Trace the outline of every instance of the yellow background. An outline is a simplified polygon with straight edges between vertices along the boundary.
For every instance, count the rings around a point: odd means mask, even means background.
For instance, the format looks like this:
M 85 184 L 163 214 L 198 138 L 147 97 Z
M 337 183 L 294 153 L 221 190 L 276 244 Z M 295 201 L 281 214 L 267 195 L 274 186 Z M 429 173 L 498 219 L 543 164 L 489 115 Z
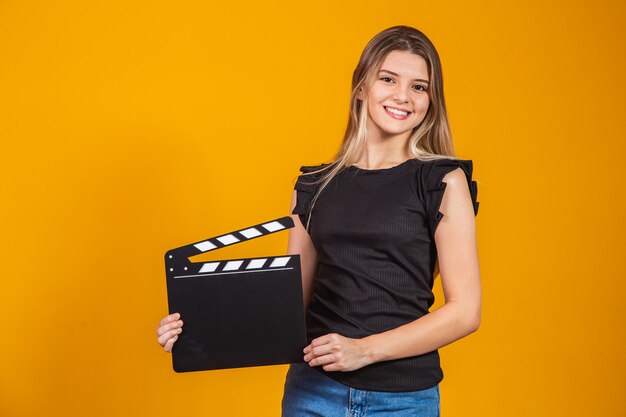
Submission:
M 381 29 L 401 23 L 419 27 L 434 41 L 442 57 L 448 107 L 458 155 L 474 161 L 481 208 L 477 218 L 484 297 L 483 322 L 478 332 L 441 350 L 445 378 L 441 385 L 442 416 L 626 416 L 624 233 L 625 229 L 624 156 L 625 147 L 624 100 L 626 94 L 625 7 L 621 1 L 427 2 L 331 1 L 304 3 L 281 1 L 261 3 L 186 1 L 5 1 L 0 1 L 1 264 L 0 415 L 5 416 L 250 416 L 278 416 L 286 365 L 175 375 L 169 357 L 156 344 L 155 327 L 167 311 L 163 257 L 167 249 L 288 214 L 293 182 L 301 165 L 323 163 L 335 153 L 346 123 L 351 73 L 366 42 Z M 278 255 L 286 250 L 286 232 L 223 250 L 207 259 Z M 437 285 L 438 306 L 443 293 Z

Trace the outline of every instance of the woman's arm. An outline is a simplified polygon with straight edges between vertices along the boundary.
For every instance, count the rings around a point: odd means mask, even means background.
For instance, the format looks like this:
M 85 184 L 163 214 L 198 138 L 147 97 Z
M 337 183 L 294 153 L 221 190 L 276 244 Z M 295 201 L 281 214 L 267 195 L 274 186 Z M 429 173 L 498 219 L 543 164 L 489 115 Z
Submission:
M 317 266 L 317 253 L 308 233 L 305 229 L 298 215 L 291 215 L 295 225 L 294 228 L 289 229 L 289 237 L 287 254 L 299 254 L 301 263 L 301 271 L 305 312 L 307 311 L 312 292 L 314 279 Z M 292 195 L 290 213 L 293 212 L 297 199 L 297 192 L 295 189 Z
M 445 305 L 411 322 L 394 329 L 360 339 L 347 338 L 334 333 L 314 339 L 311 344 L 304 349 L 305 359 L 311 366 L 321 366 L 328 371 L 348 371 L 358 369 L 371 363 L 414 356 L 430 352 L 453 342 L 477 330 L 480 324 L 481 310 L 481 292 L 480 275 L 476 239 L 475 216 L 467 181 L 463 170 L 459 168 L 445 175 L 443 181 L 447 183 L 440 210 L 444 215 L 437 228 L 435 238 L 438 254 L 438 260 L 445 300 Z

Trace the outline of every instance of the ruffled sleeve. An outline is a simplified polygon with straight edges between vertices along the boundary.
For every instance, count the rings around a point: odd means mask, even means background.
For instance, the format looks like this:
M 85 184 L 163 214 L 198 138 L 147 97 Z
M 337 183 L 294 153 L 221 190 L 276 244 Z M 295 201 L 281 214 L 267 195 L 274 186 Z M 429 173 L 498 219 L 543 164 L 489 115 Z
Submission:
M 300 175 L 295 184 L 294 188 L 297 192 L 297 197 L 296 204 L 291 214 L 298 214 L 302 223 L 306 227 L 310 210 L 310 206 L 314 196 L 320 183 L 316 183 L 320 178 L 321 173 L 314 173 L 316 174 L 304 175 Z M 319 170 L 321 168 L 327 164 L 321 164 L 316 166 L 302 166 L 299 171 L 304 174 Z
M 422 179 L 424 206 L 428 218 L 428 222 L 431 236 L 434 241 L 434 235 L 437 227 L 444 215 L 439 211 L 447 183 L 442 181 L 445 175 L 459 167 L 463 169 L 468 183 L 475 216 L 478 214 L 479 203 L 477 200 L 477 183 L 472 179 L 473 165 L 472 160 L 457 160 L 448 158 L 427 162 L 422 173 Z

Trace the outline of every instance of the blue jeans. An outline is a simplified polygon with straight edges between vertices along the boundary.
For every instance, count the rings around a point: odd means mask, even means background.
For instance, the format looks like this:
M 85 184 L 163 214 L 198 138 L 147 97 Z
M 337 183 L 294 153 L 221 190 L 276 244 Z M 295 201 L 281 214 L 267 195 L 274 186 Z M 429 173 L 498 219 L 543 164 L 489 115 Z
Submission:
M 440 417 L 440 406 L 439 385 L 423 390 L 408 392 L 383 392 L 354 389 L 335 381 L 304 363 L 290 364 L 286 379 L 282 404 L 282 417 L 306 417 L 310 416 L 325 417 Z

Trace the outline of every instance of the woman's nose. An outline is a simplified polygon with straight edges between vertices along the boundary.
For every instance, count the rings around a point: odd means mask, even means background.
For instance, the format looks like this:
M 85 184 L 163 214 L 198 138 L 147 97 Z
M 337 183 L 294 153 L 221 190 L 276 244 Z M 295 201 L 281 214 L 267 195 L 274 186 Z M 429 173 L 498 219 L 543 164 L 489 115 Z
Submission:
M 393 99 L 399 102 L 407 102 L 408 100 L 408 92 L 406 87 L 399 84 L 397 84 L 393 92 Z

